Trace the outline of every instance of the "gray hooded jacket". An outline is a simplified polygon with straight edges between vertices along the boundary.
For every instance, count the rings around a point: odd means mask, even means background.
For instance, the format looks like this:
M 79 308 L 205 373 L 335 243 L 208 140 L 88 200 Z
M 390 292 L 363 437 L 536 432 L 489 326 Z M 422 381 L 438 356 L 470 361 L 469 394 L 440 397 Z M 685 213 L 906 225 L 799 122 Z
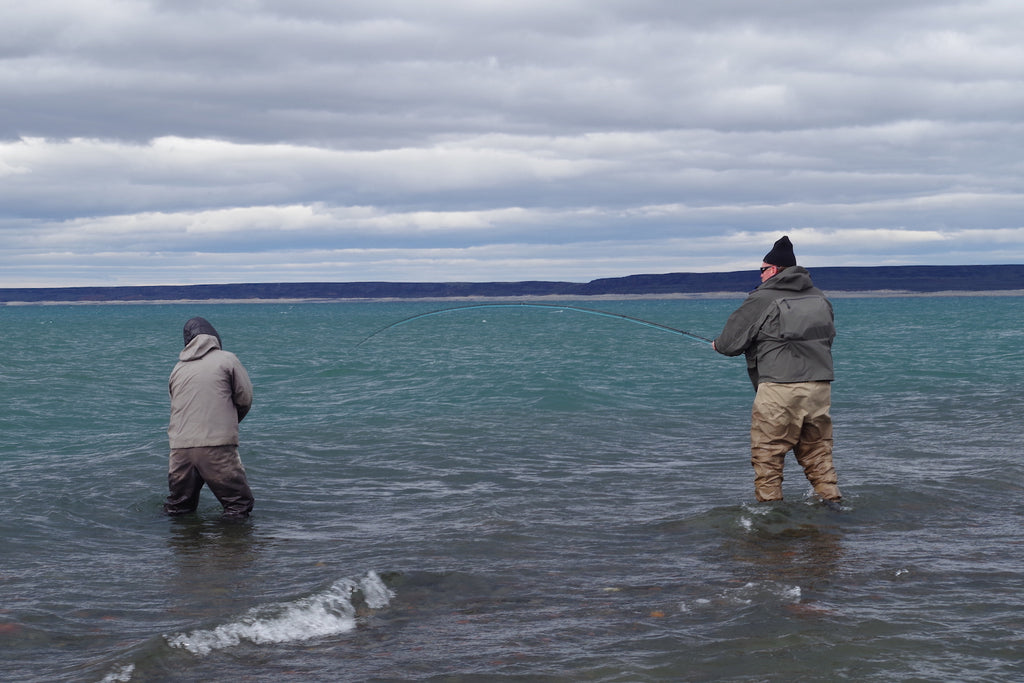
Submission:
M 235 354 L 221 349 L 219 335 L 204 319 L 191 319 L 185 326 L 185 347 L 169 377 L 169 391 L 171 399 L 171 413 L 168 432 L 171 449 L 238 444 L 238 425 L 250 409 L 253 398 L 253 389 L 249 376 Z
M 715 341 L 716 351 L 728 356 L 746 355 L 748 372 L 755 389 L 760 382 L 790 383 L 812 381 L 830 381 L 834 379 L 831 346 L 836 333 L 832 305 L 820 290 L 814 286 L 807 269 L 793 265 L 761 284 L 728 319 L 722 332 Z

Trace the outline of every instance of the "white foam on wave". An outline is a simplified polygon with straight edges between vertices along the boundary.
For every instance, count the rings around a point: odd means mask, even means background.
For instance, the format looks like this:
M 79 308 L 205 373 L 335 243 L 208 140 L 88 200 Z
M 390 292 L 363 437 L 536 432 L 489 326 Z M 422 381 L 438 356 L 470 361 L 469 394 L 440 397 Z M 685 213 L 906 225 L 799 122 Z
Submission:
M 127 664 L 108 674 L 99 683 L 125 683 L 130 682 L 135 669 L 135 664 Z
M 171 646 L 184 649 L 196 655 L 202 656 L 216 650 L 237 646 L 243 641 L 259 644 L 283 643 L 337 635 L 353 630 L 356 626 L 357 605 L 360 597 L 367 607 L 374 609 L 386 607 L 394 594 L 383 582 L 376 573 L 372 571 L 359 580 L 343 579 L 336 582 L 324 591 L 290 603 L 283 603 L 254 609 L 236 621 L 213 628 L 165 637 Z
M 765 582 L 749 582 L 740 587 L 727 589 L 721 592 L 712 598 L 698 598 L 689 603 L 683 602 L 679 604 L 681 612 L 687 612 L 697 609 L 717 607 L 742 607 L 756 604 L 760 605 L 773 603 L 790 604 L 797 604 L 801 602 L 802 591 L 799 585 L 788 585 L 771 581 Z

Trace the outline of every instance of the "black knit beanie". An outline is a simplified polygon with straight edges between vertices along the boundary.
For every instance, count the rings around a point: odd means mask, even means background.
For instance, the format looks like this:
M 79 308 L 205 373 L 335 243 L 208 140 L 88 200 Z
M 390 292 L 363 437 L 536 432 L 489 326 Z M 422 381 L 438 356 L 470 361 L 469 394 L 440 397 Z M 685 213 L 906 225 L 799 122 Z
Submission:
M 793 249 L 793 246 L 788 236 L 784 236 L 775 242 L 771 251 L 765 256 L 762 262 L 780 267 L 788 267 L 796 265 L 796 260 Z

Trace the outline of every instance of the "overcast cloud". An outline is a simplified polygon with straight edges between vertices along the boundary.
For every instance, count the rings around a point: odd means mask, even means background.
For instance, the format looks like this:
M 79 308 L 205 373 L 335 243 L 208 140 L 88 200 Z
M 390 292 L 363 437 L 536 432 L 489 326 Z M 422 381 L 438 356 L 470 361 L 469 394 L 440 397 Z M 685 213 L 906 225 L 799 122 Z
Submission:
M 1024 5 L 1017 0 L 955 2 L 951 0 L 545 0 L 41 0 L 0 5 L 0 287 L 295 281 L 454 281 L 579 280 L 644 273 L 754 269 L 777 236 L 790 234 L 803 265 L 1024 263 Z

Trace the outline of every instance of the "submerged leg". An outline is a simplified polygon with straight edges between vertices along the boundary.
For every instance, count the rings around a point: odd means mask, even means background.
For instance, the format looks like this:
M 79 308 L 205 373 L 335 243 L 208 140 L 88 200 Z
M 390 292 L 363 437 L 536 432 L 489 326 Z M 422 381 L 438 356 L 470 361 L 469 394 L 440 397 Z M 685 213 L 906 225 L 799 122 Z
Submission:
M 170 452 L 169 460 L 168 479 L 169 493 L 163 507 L 164 513 L 170 515 L 179 515 L 191 512 L 197 509 L 201 489 L 204 484 L 204 480 L 194 463 L 192 449 L 175 449 Z
M 818 392 L 814 401 L 809 404 L 810 410 L 805 418 L 799 442 L 794 448 L 794 453 L 798 462 L 803 468 L 806 477 L 814 488 L 816 494 L 826 501 L 837 501 L 841 499 L 841 495 L 832 456 L 833 442 L 833 429 L 829 409 L 829 387 L 826 383 L 824 389 Z
M 782 488 L 785 452 L 781 455 L 772 455 L 753 451 L 752 456 L 752 463 L 755 473 L 754 485 L 756 499 L 760 502 L 783 500 Z
M 751 422 L 751 460 L 755 473 L 755 496 L 759 502 L 783 500 L 782 486 L 785 455 L 798 441 L 799 431 L 794 424 L 784 396 L 785 389 L 780 389 L 781 385 L 762 383 L 758 388 L 757 395 L 753 404 Z
M 247 517 L 254 507 L 254 498 L 247 481 L 245 470 L 235 446 L 219 446 L 206 449 L 200 465 L 203 478 L 224 509 L 224 517 Z

